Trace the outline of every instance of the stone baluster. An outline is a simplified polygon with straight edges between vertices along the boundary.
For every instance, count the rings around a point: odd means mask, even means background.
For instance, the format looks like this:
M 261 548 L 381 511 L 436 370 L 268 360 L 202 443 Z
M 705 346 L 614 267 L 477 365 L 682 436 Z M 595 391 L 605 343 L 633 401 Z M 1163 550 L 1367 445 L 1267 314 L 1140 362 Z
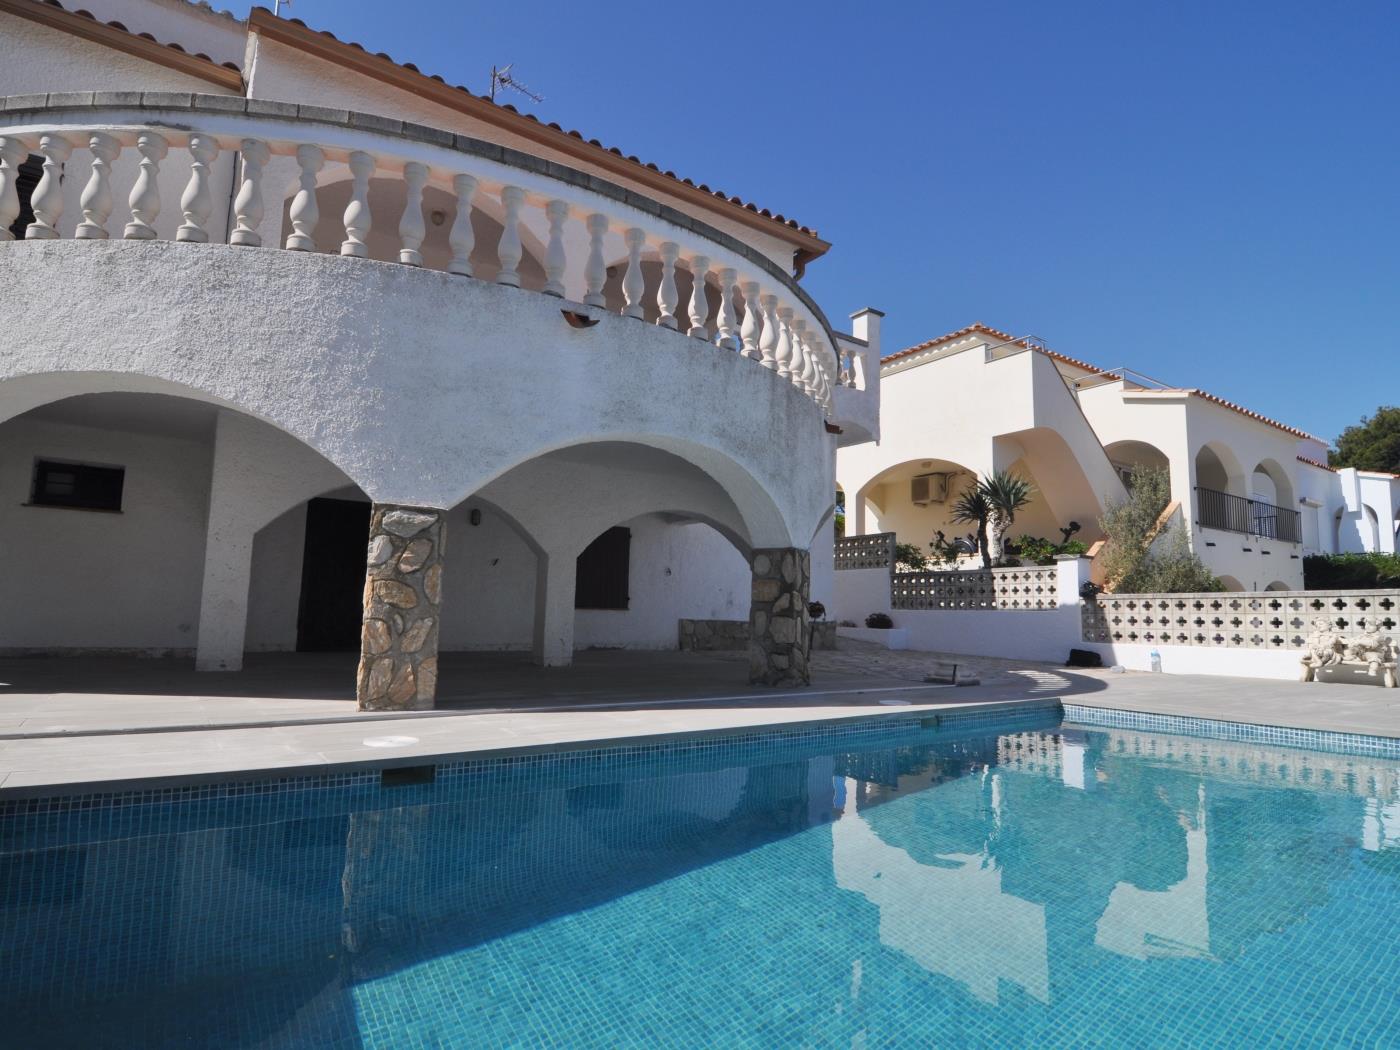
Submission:
M 709 257 L 701 255 L 695 255 L 691 257 L 690 266 L 693 281 L 689 309 L 690 325 L 687 334 L 692 337 L 709 341 L 709 334 L 706 324 L 708 313 L 708 302 L 706 294 L 706 278 L 709 267 Z
M 57 226 L 63 212 L 63 194 L 61 184 L 62 166 L 71 154 L 74 145 L 58 134 L 47 133 L 40 136 L 39 151 L 43 157 L 42 175 L 32 195 L 31 204 L 35 220 L 26 227 L 26 239 L 55 239 L 59 237 Z
M 125 226 L 124 239 L 145 240 L 156 238 L 154 224 L 161 210 L 159 183 L 159 165 L 168 153 L 168 143 L 164 137 L 152 130 L 138 134 L 136 146 L 140 154 L 139 173 L 129 196 L 129 205 L 132 221 Z
M 794 359 L 794 383 L 810 397 L 815 395 L 815 360 L 806 332 L 806 324 L 804 320 L 799 319 L 792 322 Z
M 676 313 L 679 302 L 679 297 L 675 279 L 675 266 L 679 253 L 679 248 L 676 243 L 668 241 L 660 244 L 658 249 L 662 264 L 662 270 L 657 297 L 659 312 L 657 324 L 672 329 L 678 329 Z
M 765 292 L 759 299 L 763 321 L 763 330 L 759 346 L 763 366 L 772 370 L 778 370 L 777 349 L 779 342 L 779 334 L 776 313 L 777 295 Z
M 588 216 L 586 224 L 590 239 L 590 247 L 584 273 L 586 290 L 584 303 L 591 306 L 600 307 L 605 306 L 606 300 L 603 291 L 607 275 L 605 258 L 603 252 L 604 239 L 609 227 L 608 217 L 600 213 L 593 213 Z
M 290 207 L 289 218 L 294 232 L 289 235 L 286 242 L 286 249 L 301 251 L 314 251 L 316 247 L 314 232 L 319 219 L 319 212 L 316 189 L 317 176 L 324 163 L 324 152 L 318 147 L 311 144 L 298 145 L 296 156 L 300 167 L 299 188 Z
M 719 348 L 736 351 L 740 348 L 736 332 L 737 321 L 733 295 L 736 276 L 735 269 L 726 267 L 718 270 L 717 276 L 720 288 L 720 302 L 716 320 L 717 329 L 715 343 Z
M 742 344 L 742 356 L 756 360 L 763 357 L 759 348 L 762 329 L 762 317 L 759 304 L 760 286 L 757 281 L 747 280 L 740 285 L 745 301 L 744 316 L 740 333 Z
M 479 181 L 474 176 L 467 174 L 456 174 L 453 179 L 456 202 L 456 213 L 449 234 L 449 243 L 453 254 L 447 270 L 455 275 L 472 276 L 470 256 L 475 244 L 475 236 L 471 217 L 473 197 Z
M 502 232 L 498 244 L 498 256 L 499 268 L 495 283 L 519 288 L 520 278 L 517 269 L 523 256 L 523 249 L 519 228 L 520 209 L 524 199 L 524 190 L 515 186 L 504 186 L 500 192 L 504 213 Z
M 80 205 L 84 218 L 75 231 L 76 239 L 108 239 L 108 232 L 106 226 L 113 207 L 111 180 L 112 165 L 121 152 L 121 145 L 114 137 L 96 131 L 89 137 L 89 146 L 92 156 L 91 175 L 80 197 Z
M 626 304 L 622 312 L 624 316 L 641 320 L 644 316 L 643 298 L 645 291 L 645 281 L 642 269 L 641 253 L 646 239 L 645 229 L 632 227 L 625 231 L 624 238 L 628 253 L 628 260 L 622 286 Z
M 566 272 L 567 262 L 563 239 L 564 224 L 569 214 L 569 208 L 567 202 L 560 200 L 550 200 L 545 207 L 549 226 L 549 237 L 545 260 L 546 281 L 542 290 L 546 294 L 557 297 L 563 297 L 565 293 L 564 277 Z
M 242 179 L 234 206 L 236 224 L 228 243 L 239 246 L 262 247 L 261 235 L 257 232 L 264 216 L 264 204 L 262 190 L 263 170 L 270 157 L 270 150 L 266 143 L 253 139 L 244 139 L 241 143 Z
M 399 260 L 402 265 L 421 266 L 423 262 L 420 248 L 427 231 L 423 213 L 423 192 L 429 173 L 428 167 L 420 162 L 410 161 L 404 164 L 404 178 L 406 189 L 405 207 L 399 226 L 400 245 Z
M 194 133 L 189 136 L 189 151 L 191 155 L 191 175 L 181 198 L 181 207 L 184 221 L 176 231 L 176 241 L 195 243 L 207 243 L 209 236 L 206 227 L 213 205 L 209 166 L 219 151 L 217 142 L 210 136 L 200 133 Z
M 778 375 L 783 378 L 792 380 L 793 376 L 794 352 L 790 322 L 793 312 L 791 307 L 783 306 L 776 309 L 778 333 L 778 338 L 774 353 Z
M 18 169 L 28 155 L 28 146 L 16 136 L 0 136 L 0 242 L 12 240 L 14 236 L 9 228 L 16 220 L 20 212 L 20 203 L 18 193 Z
M 349 156 L 348 162 L 352 176 L 351 195 L 343 216 L 345 238 L 339 251 L 342 256 L 365 258 L 369 255 L 365 240 L 372 227 L 372 215 L 368 199 L 370 178 L 374 171 L 376 163 L 372 155 L 364 151 L 352 151 Z

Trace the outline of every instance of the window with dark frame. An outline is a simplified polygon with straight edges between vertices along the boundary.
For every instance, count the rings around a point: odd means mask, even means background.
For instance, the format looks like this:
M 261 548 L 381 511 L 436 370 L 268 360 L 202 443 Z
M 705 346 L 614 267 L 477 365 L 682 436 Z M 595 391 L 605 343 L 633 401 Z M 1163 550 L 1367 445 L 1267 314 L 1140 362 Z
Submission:
M 616 610 L 627 610 L 629 605 L 630 530 L 620 526 L 609 529 L 593 541 L 577 558 L 575 609 Z
M 36 460 L 30 497 L 30 505 L 106 511 L 121 511 L 124 482 L 124 468 L 46 460 Z

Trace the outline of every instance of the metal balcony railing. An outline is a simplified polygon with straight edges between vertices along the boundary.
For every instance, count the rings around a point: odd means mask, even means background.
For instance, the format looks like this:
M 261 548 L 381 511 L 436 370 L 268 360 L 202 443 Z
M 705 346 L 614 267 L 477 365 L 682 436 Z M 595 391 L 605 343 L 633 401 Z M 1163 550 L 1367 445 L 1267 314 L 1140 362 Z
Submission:
M 1301 514 L 1297 511 L 1225 492 L 1197 487 L 1197 520 L 1201 526 L 1263 537 L 1291 543 L 1301 543 Z

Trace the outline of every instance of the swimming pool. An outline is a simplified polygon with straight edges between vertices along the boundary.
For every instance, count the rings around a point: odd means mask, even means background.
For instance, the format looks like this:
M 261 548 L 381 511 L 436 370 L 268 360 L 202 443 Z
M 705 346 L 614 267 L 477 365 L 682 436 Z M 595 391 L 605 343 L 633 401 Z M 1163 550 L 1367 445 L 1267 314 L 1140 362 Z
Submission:
M 1299 749 L 1269 730 L 1196 726 L 1215 737 L 1170 734 L 1146 717 L 1079 714 L 1115 724 L 1087 725 L 1044 713 L 936 721 L 901 717 L 720 739 L 446 764 L 427 770 L 139 795 L 6 804 L 0 817 L 0 1045 L 22 1047 L 1031 1046 L 1392 1046 L 1400 1044 L 1400 756 Z

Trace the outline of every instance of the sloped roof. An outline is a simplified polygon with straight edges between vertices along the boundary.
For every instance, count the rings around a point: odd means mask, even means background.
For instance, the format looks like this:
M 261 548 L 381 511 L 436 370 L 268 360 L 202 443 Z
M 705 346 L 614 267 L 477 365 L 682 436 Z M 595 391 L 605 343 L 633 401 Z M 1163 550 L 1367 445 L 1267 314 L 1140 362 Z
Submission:
M 1113 375 L 1113 370 L 1105 369 L 1046 348 L 1033 345 L 1027 341 L 979 322 L 975 322 L 966 327 L 920 343 L 882 358 L 881 365 L 886 365 L 949 342 L 975 334 L 986 335 L 1000 342 L 1037 350 L 1056 360 L 1096 375 Z M 1229 409 L 1298 437 L 1316 441 L 1320 439 L 1300 429 L 1278 421 L 1199 388 L 1166 388 L 1164 392 L 1169 391 L 1194 396 Z
M 449 106 L 538 142 L 599 165 L 618 174 L 728 214 L 742 222 L 794 243 L 801 263 L 824 254 L 831 245 L 819 237 L 817 231 L 783 215 L 677 174 L 593 139 L 585 138 L 582 132 L 539 120 L 534 114 L 521 113 L 512 106 L 475 93 L 461 85 L 449 85 L 440 75 L 423 73 L 414 63 L 398 61 L 383 52 L 372 53 L 356 41 L 343 41 L 328 31 L 313 29 L 297 18 L 281 18 L 265 7 L 253 7 L 248 20 L 251 30 L 393 84 L 442 105 Z
M 243 91 L 242 70 L 233 62 L 219 63 L 203 52 L 192 52 L 175 42 L 161 42 L 149 33 L 134 33 L 119 21 L 101 21 L 86 9 L 65 7 L 57 0 L 0 0 L 0 11 L 24 18 L 215 83 L 234 91 Z

